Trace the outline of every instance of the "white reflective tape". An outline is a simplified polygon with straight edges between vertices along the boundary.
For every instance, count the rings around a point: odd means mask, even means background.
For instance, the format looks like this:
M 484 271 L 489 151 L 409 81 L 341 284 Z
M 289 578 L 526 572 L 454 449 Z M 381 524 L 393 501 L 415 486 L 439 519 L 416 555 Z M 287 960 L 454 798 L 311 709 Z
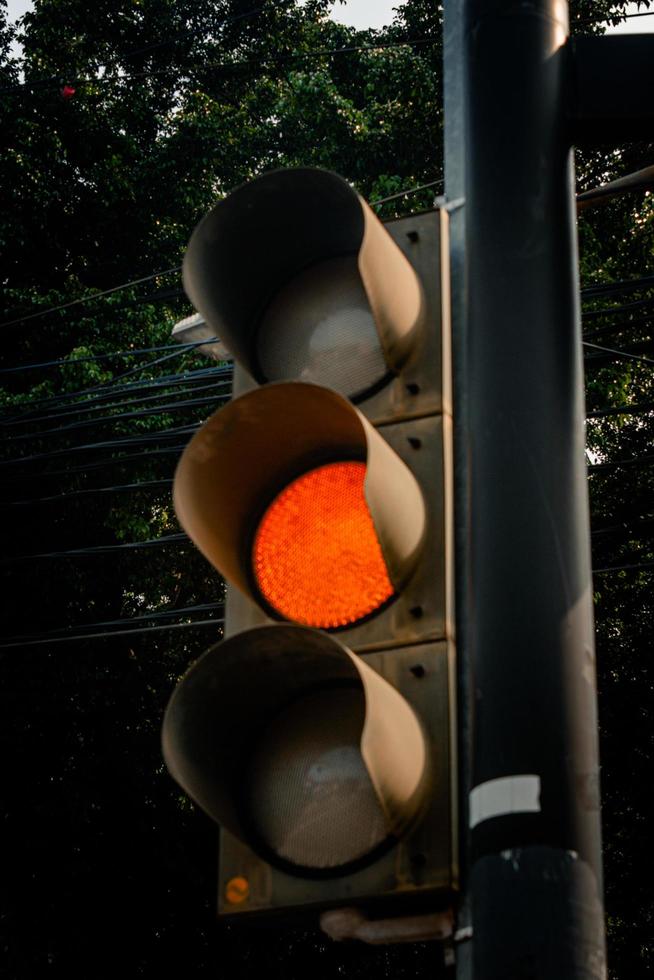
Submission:
M 541 781 L 538 775 L 521 775 L 497 778 L 479 785 L 470 792 L 470 805 L 469 824 L 472 828 L 488 818 L 517 813 L 540 812 L 540 799 Z

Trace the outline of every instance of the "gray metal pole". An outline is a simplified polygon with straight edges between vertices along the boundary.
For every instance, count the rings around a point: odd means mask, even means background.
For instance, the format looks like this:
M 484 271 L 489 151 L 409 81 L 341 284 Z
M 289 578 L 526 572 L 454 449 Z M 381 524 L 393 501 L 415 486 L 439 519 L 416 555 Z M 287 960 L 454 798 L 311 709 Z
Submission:
M 458 831 L 461 899 L 457 913 L 455 940 L 457 980 L 472 980 L 472 928 L 468 886 L 468 799 L 470 787 L 472 735 L 471 731 L 473 692 L 468 635 L 469 616 L 466 608 L 469 570 L 468 566 L 469 518 L 467 499 L 467 441 L 466 352 L 467 348 L 465 206 L 465 130 L 463 9 L 460 0 L 444 0 L 443 47 L 445 197 L 438 203 L 449 211 L 449 243 L 454 413 L 455 547 L 456 598 L 458 780 L 460 825 Z
M 466 241 L 468 340 L 464 366 L 467 419 L 470 590 L 467 600 L 468 634 L 475 688 L 474 733 L 469 819 L 471 831 L 470 874 L 475 980 L 598 980 L 605 976 L 602 898 L 595 682 L 588 511 L 584 453 L 584 415 L 572 167 L 566 122 L 567 4 L 561 0 L 463 0 L 466 74 Z

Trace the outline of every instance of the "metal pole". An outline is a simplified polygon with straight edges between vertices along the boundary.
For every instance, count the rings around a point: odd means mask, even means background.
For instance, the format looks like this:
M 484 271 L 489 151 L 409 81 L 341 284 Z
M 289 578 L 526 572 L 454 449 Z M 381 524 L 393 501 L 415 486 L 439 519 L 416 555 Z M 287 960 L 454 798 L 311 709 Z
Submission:
M 450 314 L 452 334 L 455 508 L 455 535 L 457 690 L 458 787 L 460 796 L 458 837 L 459 846 L 460 899 L 455 930 L 456 980 L 472 980 L 472 928 L 468 886 L 468 802 L 471 774 L 471 730 L 473 693 L 468 634 L 469 617 L 466 606 L 469 570 L 468 566 L 469 514 L 467 499 L 467 441 L 468 425 L 465 369 L 467 340 L 466 296 L 465 189 L 465 113 L 463 55 L 464 49 L 463 12 L 460 0 L 445 0 L 443 15 L 443 68 L 445 196 L 438 203 L 449 211 Z
M 467 450 L 470 518 L 468 628 L 475 687 L 473 770 L 470 800 L 472 912 L 475 980 L 593 980 L 605 977 L 599 812 L 596 706 L 588 511 L 584 453 L 584 412 L 571 154 L 566 126 L 567 3 L 562 0 L 463 0 L 466 68 L 466 232 L 468 340 L 464 369 L 468 418 Z

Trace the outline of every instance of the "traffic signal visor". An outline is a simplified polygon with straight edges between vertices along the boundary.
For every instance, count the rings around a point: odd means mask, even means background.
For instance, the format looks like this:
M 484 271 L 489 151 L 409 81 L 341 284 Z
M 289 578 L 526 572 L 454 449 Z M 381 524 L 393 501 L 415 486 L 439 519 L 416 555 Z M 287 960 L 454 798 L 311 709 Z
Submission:
M 174 484 L 175 507 L 182 526 L 200 550 L 221 573 L 272 617 L 330 630 L 351 626 L 382 608 L 397 595 L 410 576 L 419 557 L 425 532 L 425 508 L 420 488 L 408 468 L 358 410 L 339 394 L 320 386 L 298 383 L 272 384 L 243 395 L 215 413 L 189 443 L 179 463 Z
M 328 171 L 301 168 L 270 172 L 237 189 L 210 211 L 194 230 L 184 261 L 183 274 L 186 293 L 212 330 L 258 383 L 296 379 L 325 385 L 357 401 L 381 387 L 415 350 L 424 326 L 424 296 L 416 272 L 367 204 L 344 179 Z
M 422 817 L 432 789 L 432 766 L 422 726 L 408 703 L 386 680 L 334 638 L 316 631 L 286 624 L 260 627 L 235 635 L 213 647 L 188 670 L 169 703 L 163 726 L 164 754 L 169 770 L 186 792 L 213 818 L 270 863 L 292 873 L 314 877 L 338 875 L 374 860 L 380 852 L 408 832 Z

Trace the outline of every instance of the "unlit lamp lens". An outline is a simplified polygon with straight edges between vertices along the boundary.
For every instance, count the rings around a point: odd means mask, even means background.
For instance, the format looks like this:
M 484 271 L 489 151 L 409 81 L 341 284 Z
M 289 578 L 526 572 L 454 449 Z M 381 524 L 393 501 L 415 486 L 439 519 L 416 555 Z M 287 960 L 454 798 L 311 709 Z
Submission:
M 307 472 L 286 486 L 267 509 L 256 532 L 253 550 L 253 570 L 258 589 L 267 604 L 283 618 L 316 628 L 331 629 L 350 625 L 372 613 L 390 599 L 394 591 L 364 494 L 365 462 L 347 461 L 327 464 Z
M 302 868 L 329 871 L 363 859 L 389 837 L 386 821 L 361 754 L 360 741 L 365 705 L 362 691 L 348 688 L 314 691 L 286 706 L 263 731 L 250 763 L 248 789 L 250 820 L 260 842 L 278 858 Z
M 349 398 L 362 397 L 386 378 L 389 372 L 368 300 L 361 281 L 355 256 L 342 256 L 315 264 L 292 279 L 273 299 L 262 318 L 257 337 L 257 358 L 262 376 L 267 382 L 292 379 L 319 384 L 333 389 Z

